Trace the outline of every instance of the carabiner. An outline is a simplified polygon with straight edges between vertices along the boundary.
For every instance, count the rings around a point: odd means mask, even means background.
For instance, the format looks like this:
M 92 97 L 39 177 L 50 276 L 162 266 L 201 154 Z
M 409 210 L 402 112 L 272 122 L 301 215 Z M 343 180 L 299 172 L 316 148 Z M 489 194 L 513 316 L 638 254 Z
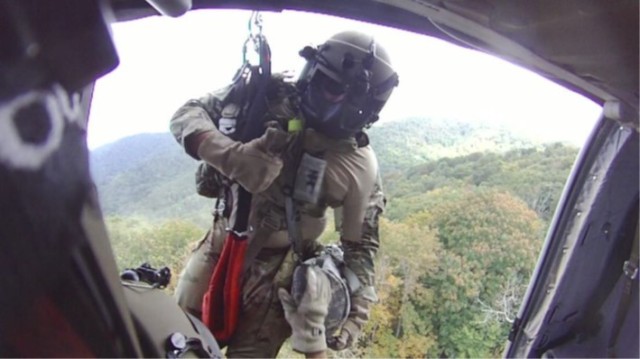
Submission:
M 247 48 L 250 41 L 253 44 L 254 50 L 260 57 L 261 51 L 261 45 L 263 36 L 262 31 L 263 25 L 262 16 L 259 11 L 253 11 L 249 18 L 248 25 L 248 30 L 249 34 L 243 45 L 243 64 L 248 62 L 247 54 L 249 53 Z M 258 29 L 255 31 L 254 25 Z

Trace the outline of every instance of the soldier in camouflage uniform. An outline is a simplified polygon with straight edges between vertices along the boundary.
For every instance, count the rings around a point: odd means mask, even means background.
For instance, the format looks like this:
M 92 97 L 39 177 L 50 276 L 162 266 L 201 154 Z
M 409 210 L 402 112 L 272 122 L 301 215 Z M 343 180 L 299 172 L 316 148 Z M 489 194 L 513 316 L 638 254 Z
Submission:
M 374 259 L 379 246 L 378 221 L 385 202 L 381 187 L 377 161 L 363 129 L 375 121 L 397 82 L 397 76 L 390 66 L 387 52 L 369 36 L 355 32 L 344 32 L 336 35 L 317 48 L 307 47 L 300 53 L 308 61 L 295 86 L 276 75 L 272 78 L 268 92 L 268 109 L 265 120 L 270 125 L 262 137 L 244 144 L 229 138 L 238 123 L 243 104 L 229 103 L 229 87 L 188 102 L 177 111 L 171 120 L 171 132 L 189 155 L 206 163 L 200 178 L 201 184 L 222 184 L 224 178 L 237 182 L 253 194 L 249 223 L 253 229 L 249 243 L 250 262 L 243 279 L 240 317 L 238 326 L 228 345 L 228 357 L 275 357 L 284 341 L 292 334 L 292 347 L 302 353 L 323 353 L 327 346 L 339 351 L 354 343 L 368 317 L 371 306 L 377 299 L 374 288 Z M 321 319 L 326 313 L 322 274 L 312 275 L 318 288 L 307 304 L 293 303 L 288 295 L 296 256 L 313 257 L 321 247 L 316 241 L 322 233 L 327 221 L 325 213 L 328 207 L 341 208 L 340 238 L 346 269 L 354 280 L 349 283 L 351 310 L 345 324 L 326 341 L 307 330 L 315 325 L 322 326 Z M 201 315 L 202 299 L 223 244 L 227 219 L 216 214 L 213 226 L 194 250 L 178 282 L 176 297 L 181 306 L 195 315 Z M 324 161 L 324 171 L 316 198 L 307 201 L 295 198 L 300 215 L 298 222 L 301 236 L 300 253 L 293 253 L 287 229 L 283 188 L 296 168 L 290 168 L 298 148 L 304 153 Z M 294 134 L 281 130 L 291 126 L 290 119 L 304 118 L 303 129 Z

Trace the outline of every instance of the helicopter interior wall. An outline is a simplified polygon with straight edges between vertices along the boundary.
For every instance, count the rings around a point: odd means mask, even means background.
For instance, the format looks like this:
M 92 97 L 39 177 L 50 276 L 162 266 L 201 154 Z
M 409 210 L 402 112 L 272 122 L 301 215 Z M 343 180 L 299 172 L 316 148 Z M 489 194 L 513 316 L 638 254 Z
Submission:
M 573 336 L 571 340 L 552 348 L 541 354 L 542 357 L 555 358 L 584 357 L 588 352 L 590 357 L 609 357 L 636 358 L 640 356 L 638 344 L 638 339 L 640 335 L 638 323 L 639 311 L 639 301 L 637 277 L 633 283 L 634 287 L 631 291 L 629 302 L 626 309 L 620 309 L 623 298 L 626 278 L 619 274 L 621 268 L 618 267 L 617 278 L 609 278 L 615 285 L 609 293 L 601 307 L 591 313 L 590 323 L 583 323 L 583 333 Z M 621 323 L 616 323 L 616 316 L 619 309 L 625 315 Z M 611 341 L 615 326 L 619 326 L 619 331 L 616 341 Z M 637 227 L 637 210 L 635 213 Z
M 0 237 L 4 243 L 0 255 L 0 289 L 0 357 L 45 357 L 53 355 L 63 357 L 139 357 L 132 323 L 126 312 L 126 305 L 116 273 L 116 264 L 107 237 L 89 167 L 89 152 L 86 139 L 88 107 L 94 80 L 118 66 L 118 58 L 98 0 L 67 0 L 55 2 L 0 2 L 0 23 L 4 25 L 0 35 L 0 193 Z
M 639 174 L 638 161 L 638 133 L 634 131 L 623 132 L 618 126 L 610 126 L 607 138 L 601 143 L 602 147 L 617 152 L 610 161 L 597 157 L 588 171 L 592 180 L 598 177 L 599 169 L 604 176 L 593 188 L 594 198 L 577 204 L 575 214 L 580 209 L 584 209 L 584 223 L 573 248 L 565 247 L 571 256 L 564 271 L 558 273 L 561 277 L 543 324 L 543 330 L 537 337 L 533 356 L 565 357 L 580 356 L 589 353 L 596 357 L 608 357 L 607 347 L 621 295 L 624 262 L 629 259 L 637 233 L 638 219 Z M 626 320 L 617 343 L 619 348 L 624 348 L 625 353 L 620 352 L 615 355 L 626 357 L 638 357 L 638 284 L 637 276 L 633 284 L 630 310 L 625 313 Z M 588 191 L 584 196 L 589 197 Z
M 594 0 L 577 0 L 530 2 L 518 2 L 499 0 L 465 1 L 457 0 L 381 0 L 377 1 L 361 0 L 340 1 L 334 0 L 282 0 L 271 2 L 256 0 L 193 0 L 191 10 L 212 9 L 244 9 L 272 11 L 294 10 L 326 14 L 388 26 L 435 37 L 460 46 L 479 49 L 535 72 L 600 104 L 610 100 L 620 100 L 632 109 L 630 116 L 620 120 L 638 129 L 638 10 L 638 0 L 621 0 L 610 3 Z M 117 21 L 125 21 L 159 14 L 147 2 L 140 0 L 109 0 Z M 148 1 L 157 4 L 166 2 L 168 11 L 185 0 Z

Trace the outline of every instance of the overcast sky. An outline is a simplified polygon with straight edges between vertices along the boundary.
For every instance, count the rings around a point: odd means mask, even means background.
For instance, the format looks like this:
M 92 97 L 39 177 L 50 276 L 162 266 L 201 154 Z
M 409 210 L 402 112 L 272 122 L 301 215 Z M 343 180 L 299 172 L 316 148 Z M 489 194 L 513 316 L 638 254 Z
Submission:
M 400 84 L 381 113 L 380 123 L 416 116 L 477 122 L 486 121 L 505 125 L 519 132 L 580 145 L 589 133 L 600 113 L 600 107 L 590 101 L 530 72 L 491 56 L 449 44 L 443 41 L 403 31 L 334 17 L 296 12 L 271 13 L 263 11 L 264 33 L 272 47 L 273 71 L 300 70 L 304 63 L 297 53 L 304 45 L 318 45 L 338 31 L 355 29 L 372 34 L 389 52 L 393 65 L 400 77 Z M 97 82 L 90 116 L 88 140 L 91 149 L 133 134 L 152 132 L 167 132 L 170 118 L 177 108 L 189 99 L 227 84 L 242 62 L 242 46 L 248 34 L 249 11 L 218 10 L 214 11 L 193 11 L 179 18 L 154 17 L 112 25 L 113 34 L 121 65 Z

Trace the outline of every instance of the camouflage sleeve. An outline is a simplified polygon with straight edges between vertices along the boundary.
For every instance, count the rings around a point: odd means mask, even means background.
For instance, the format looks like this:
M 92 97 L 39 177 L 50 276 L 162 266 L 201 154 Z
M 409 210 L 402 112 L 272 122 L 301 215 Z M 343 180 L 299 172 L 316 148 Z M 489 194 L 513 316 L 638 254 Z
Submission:
M 369 197 L 362 225 L 361 240 L 358 242 L 343 241 L 345 257 L 345 263 L 349 271 L 353 273 L 359 282 L 355 286 L 351 284 L 351 309 L 349 317 L 349 325 L 355 326 L 350 330 L 358 333 L 369 318 L 370 307 L 378 300 L 375 289 L 375 268 L 374 261 L 380 245 L 379 230 L 379 216 L 383 213 L 386 202 L 382 188 L 380 176 L 378 175 L 372 192 Z
M 356 242 L 350 241 L 343 241 L 345 256 L 345 263 L 358 279 L 361 287 L 374 287 L 374 283 L 375 273 L 374 260 L 379 248 L 379 227 L 378 229 L 379 216 L 383 213 L 386 202 L 382 189 L 380 177 L 378 176 L 372 192 L 369 197 L 362 225 L 361 240 Z
M 221 116 L 223 101 L 228 94 L 231 87 L 226 87 L 208 94 L 198 99 L 192 99 L 188 101 L 175 112 L 170 121 L 170 130 L 178 143 L 186 150 L 188 154 L 197 159 L 196 153 L 189 153 L 188 149 L 185 145 L 185 139 L 194 134 L 214 129 L 217 127 L 217 122 Z

